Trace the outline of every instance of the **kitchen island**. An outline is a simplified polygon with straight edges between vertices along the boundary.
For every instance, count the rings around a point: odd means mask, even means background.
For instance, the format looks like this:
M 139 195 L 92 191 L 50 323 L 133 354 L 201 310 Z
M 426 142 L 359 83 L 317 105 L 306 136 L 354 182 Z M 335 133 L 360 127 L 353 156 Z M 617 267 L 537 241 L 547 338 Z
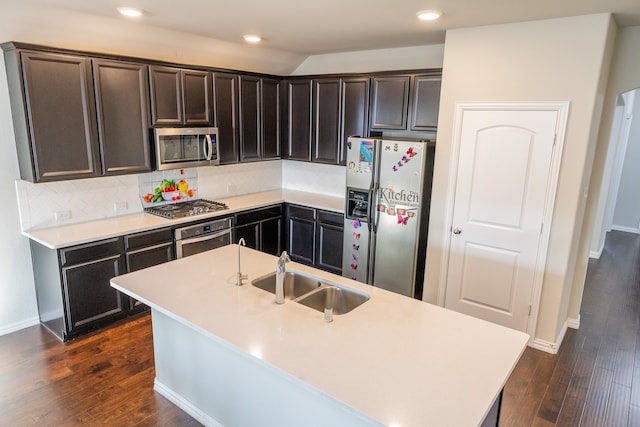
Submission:
M 152 310 L 156 374 L 155 389 L 206 425 L 227 426 L 397 426 L 480 426 L 489 412 L 497 409 L 503 386 L 529 340 L 525 334 L 292 262 L 287 264 L 287 270 L 318 276 L 329 282 L 370 294 L 369 300 L 349 313 L 333 316 L 333 322 L 325 322 L 323 313 L 289 300 L 282 305 L 273 304 L 274 295 L 250 284 L 254 280 L 274 272 L 278 258 L 242 247 L 241 271 L 248 276 L 243 286 L 236 286 L 238 246 L 233 245 L 113 278 L 112 286 L 150 306 Z

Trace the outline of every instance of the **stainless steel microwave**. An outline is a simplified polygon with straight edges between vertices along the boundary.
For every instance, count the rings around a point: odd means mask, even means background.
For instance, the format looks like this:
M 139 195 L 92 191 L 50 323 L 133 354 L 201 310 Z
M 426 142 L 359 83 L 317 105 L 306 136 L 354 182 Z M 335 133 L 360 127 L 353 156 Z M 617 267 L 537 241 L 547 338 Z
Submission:
M 191 167 L 219 165 L 218 129 L 214 127 L 202 127 L 198 128 L 155 128 L 156 170 L 178 169 Z

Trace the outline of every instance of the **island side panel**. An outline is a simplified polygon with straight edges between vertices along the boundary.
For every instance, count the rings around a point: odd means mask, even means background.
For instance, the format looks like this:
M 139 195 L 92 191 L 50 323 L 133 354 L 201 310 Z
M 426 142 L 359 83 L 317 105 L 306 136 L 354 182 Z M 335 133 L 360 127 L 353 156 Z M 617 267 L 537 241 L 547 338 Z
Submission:
M 221 342 L 152 308 L 155 365 L 156 369 L 155 390 L 205 425 L 220 426 L 254 426 L 258 425 L 324 427 L 331 425 L 347 425 L 351 427 L 384 426 L 379 423 L 253 356 Z

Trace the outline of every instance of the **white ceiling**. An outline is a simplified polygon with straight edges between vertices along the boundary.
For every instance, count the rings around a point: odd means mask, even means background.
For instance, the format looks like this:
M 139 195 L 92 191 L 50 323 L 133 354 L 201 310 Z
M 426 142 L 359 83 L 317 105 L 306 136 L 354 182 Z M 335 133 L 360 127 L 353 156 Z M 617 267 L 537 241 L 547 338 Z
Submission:
M 445 30 L 458 28 L 608 12 L 612 12 L 619 26 L 640 25 L 640 0 L 321 0 L 317 2 L 306 0 L 73 0 L 29 0 L 33 4 L 39 4 L 95 16 L 128 19 L 119 16 L 116 10 L 117 6 L 134 6 L 145 10 L 146 16 L 139 18 L 140 24 L 189 33 L 234 43 L 242 42 L 242 34 L 257 34 L 263 36 L 262 46 L 287 52 L 307 55 L 362 50 L 414 46 L 444 43 Z M 415 12 L 426 9 L 440 9 L 445 15 L 437 22 L 425 22 L 417 20 Z

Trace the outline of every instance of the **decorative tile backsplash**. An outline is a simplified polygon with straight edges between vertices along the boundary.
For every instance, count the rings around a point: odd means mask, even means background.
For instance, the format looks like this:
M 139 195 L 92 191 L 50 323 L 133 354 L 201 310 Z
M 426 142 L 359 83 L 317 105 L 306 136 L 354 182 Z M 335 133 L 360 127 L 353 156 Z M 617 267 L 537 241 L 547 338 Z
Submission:
M 343 197 L 345 192 L 345 167 L 300 162 L 275 160 L 271 161 L 186 169 L 182 175 L 179 170 L 160 171 L 143 174 L 96 178 L 35 184 L 20 180 L 15 182 L 22 229 L 26 230 L 43 228 L 100 219 L 139 212 L 143 211 L 144 197 L 149 193 L 153 194 L 156 187 L 165 179 L 178 182 L 183 178 L 188 184 L 188 189 L 194 190 L 194 197 L 214 200 L 239 195 L 283 188 Z

